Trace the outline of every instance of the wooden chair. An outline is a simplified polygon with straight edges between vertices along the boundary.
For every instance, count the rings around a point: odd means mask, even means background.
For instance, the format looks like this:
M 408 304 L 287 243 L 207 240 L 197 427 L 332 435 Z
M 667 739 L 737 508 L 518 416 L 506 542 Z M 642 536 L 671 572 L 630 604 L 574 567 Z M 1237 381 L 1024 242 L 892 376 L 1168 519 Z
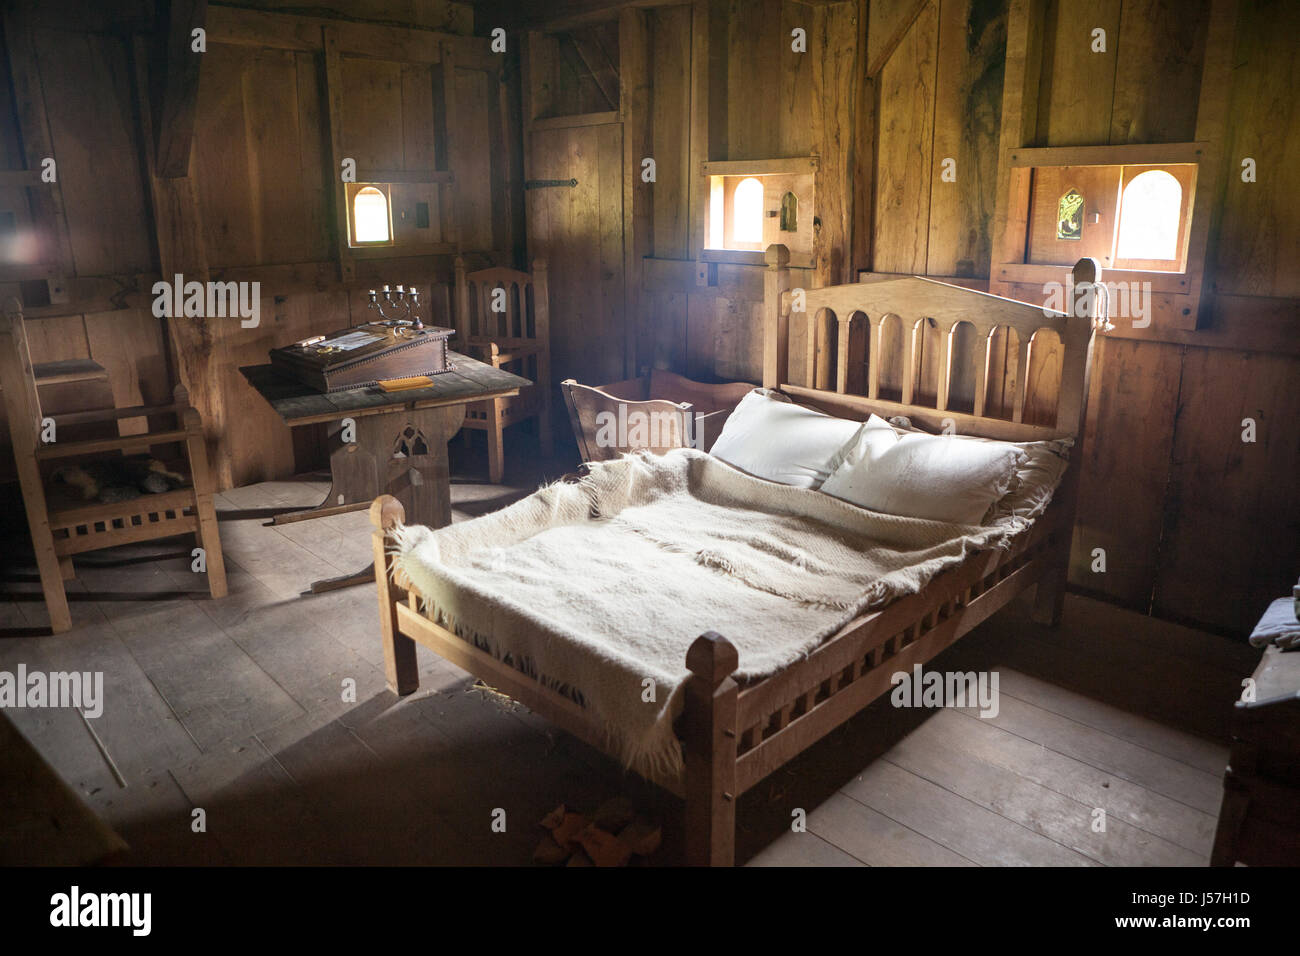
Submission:
M 655 369 L 640 377 L 597 387 L 586 386 L 569 379 L 561 384 L 579 449 L 584 461 L 610 460 L 636 448 L 648 448 L 657 453 L 676 447 L 692 445 L 706 451 L 710 450 L 729 414 L 755 386 L 744 382 L 716 384 L 697 382 L 671 372 Z M 628 421 L 634 421 L 634 412 L 647 415 L 651 424 L 659 423 L 658 434 L 643 435 L 631 429 L 625 429 L 611 446 L 608 432 L 599 436 L 597 417 L 603 412 L 626 416 Z M 674 414 L 683 416 L 675 440 L 665 429 L 666 419 L 654 417 Z
M 561 385 L 581 459 L 585 462 L 613 460 L 630 451 L 647 449 L 657 454 L 676 448 L 689 446 L 691 405 L 663 400 L 635 400 L 610 394 L 604 390 L 581 384 L 568 378 Z
M 456 300 L 455 307 L 456 336 L 452 347 L 497 368 L 504 368 L 534 382 L 515 396 L 468 404 L 463 428 L 485 430 L 488 438 L 490 482 L 501 483 L 504 473 L 503 428 L 531 417 L 537 418 L 540 444 L 544 454 L 551 449 L 550 403 L 551 399 L 549 320 L 546 261 L 534 260 L 532 274 L 504 268 L 490 268 L 466 274 L 463 257 L 455 257 Z
M 199 413 L 189 403 L 187 390 L 178 385 L 171 405 L 87 411 L 48 416 L 55 423 L 55 442 L 42 442 L 43 414 L 19 301 L 13 297 L 6 302 L 0 328 L 0 372 L 16 466 L 52 630 L 61 634 L 72 625 L 63 581 L 75 577 L 72 555 L 128 543 L 193 533 L 204 552 L 210 593 L 214 599 L 226 595 L 227 583 L 213 500 L 213 485 Z M 45 479 L 53 463 L 68 464 L 170 446 L 182 446 L 190 481 L 188 486 L 113 503 L 65 501 L 47 491 Z M 176 427 L 131 435 L 67 440 L 68 427 L 107 422 L 116 430 L 116 421 L 174 416 Z

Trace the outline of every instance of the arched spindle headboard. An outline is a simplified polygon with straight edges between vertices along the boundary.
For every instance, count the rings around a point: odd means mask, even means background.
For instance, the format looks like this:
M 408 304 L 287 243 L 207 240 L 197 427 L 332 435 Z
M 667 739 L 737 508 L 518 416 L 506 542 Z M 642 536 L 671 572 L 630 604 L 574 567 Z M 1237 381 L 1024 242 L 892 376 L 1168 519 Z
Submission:
M 1072 270 L 1063 270 L 1057 296 L 1061 309 L 1051 309 L 922 277 L 882 278 L 817 289 L 790 288 L 789 252 L 784 245 L 772 245 L 766 252 L 764 319 L 764 386 L 786 392 L 793 398 L 845 413 L 907 415 L 919 424 L 939 430 L 948 418 L 959 432 L 1016 440 L 1081 435 L 1084 423 L 1094 331 L 1106 328 L 1100 270 L 1094 259 L 1081 259 Z M 1062 354 L 1052 425 L 1025 422 L 1031 357 L 1045 330 L 1052 333 Z M 969 325 L 976 350 L 973 409 L 968 411 L 951 408 L 949 392 L 958 326 Z M 1003 379 L 996 391 L 1011 394 L 1009 416 L 994 415 L 985 402 L 991 386 L 989 344 L 998 330 L 1015 334 L 1016 358 L 998 369 Z M 919 394 L 919 349 L 923 330 L 936 331 L 939 348 L 933 404 L 922 403 Z M 886 363 L 887 329 L 896 319 L 901 356 L 901 381 L 897 399 L 884 395 L 881 370 Z M 803 347 L 791 352 L 792 330 Z

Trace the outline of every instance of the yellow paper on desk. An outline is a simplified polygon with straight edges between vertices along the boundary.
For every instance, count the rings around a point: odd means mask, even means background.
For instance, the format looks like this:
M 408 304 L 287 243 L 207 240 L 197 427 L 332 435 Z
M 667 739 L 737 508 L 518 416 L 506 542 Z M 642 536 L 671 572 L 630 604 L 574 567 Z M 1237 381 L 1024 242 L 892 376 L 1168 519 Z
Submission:
M 415 376 L 404 378 L 377 381 L 378 387 L 385 392 L 391 392 L 428 387 L 434 384 L 429 376 Z

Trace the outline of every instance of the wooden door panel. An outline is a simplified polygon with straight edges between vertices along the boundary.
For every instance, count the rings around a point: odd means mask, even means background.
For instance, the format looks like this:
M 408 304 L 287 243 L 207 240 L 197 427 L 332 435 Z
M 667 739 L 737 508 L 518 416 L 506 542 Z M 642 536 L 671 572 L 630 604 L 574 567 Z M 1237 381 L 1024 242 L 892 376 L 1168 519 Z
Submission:
M 601 384 L 624 379 L 625 334 L 622 184 L 622 126 L 615 124 L 540 130 L 531 133 L 531 178 L 535 180 L 578 180 L 577 187 L 550 187 L 527 190 L 527 220 L 530 256 L 547 258 L 549 269 L 552 365 L 554 382 L 571 376 L 585 383 Z

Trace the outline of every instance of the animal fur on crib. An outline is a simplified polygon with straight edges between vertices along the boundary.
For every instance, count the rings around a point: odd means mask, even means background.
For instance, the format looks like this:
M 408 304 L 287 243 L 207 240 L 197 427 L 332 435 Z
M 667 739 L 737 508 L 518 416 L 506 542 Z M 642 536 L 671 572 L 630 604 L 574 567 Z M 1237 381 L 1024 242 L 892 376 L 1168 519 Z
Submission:
M 106 504 L 134 499 L 144 494 L 158 494 L 189 485 L 189 480 L 183 475 L 169 470 L 164 463 L 152 458 L 122 458 L 64 466 L 54 473 L 55 480 L 69 486 L 77 496 L 87 501 L 97 500 Z

